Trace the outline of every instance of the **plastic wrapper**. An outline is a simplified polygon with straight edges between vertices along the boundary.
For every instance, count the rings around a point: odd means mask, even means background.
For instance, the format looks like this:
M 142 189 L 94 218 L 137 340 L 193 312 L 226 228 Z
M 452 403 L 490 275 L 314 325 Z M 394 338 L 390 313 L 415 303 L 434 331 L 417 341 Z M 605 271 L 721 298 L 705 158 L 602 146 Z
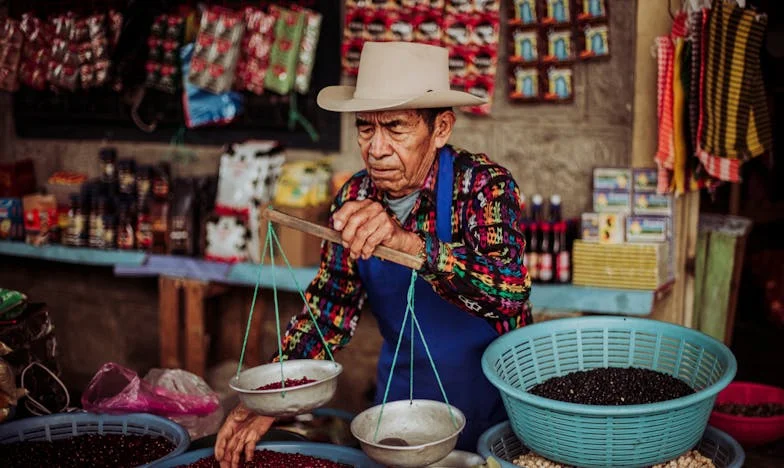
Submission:
M 247 8 L 243 11 L 246 24 L 246 30 L 243 38 L 240 57 L 236 68 L 235 89 L 251 92 L 258 95 L 263 93 L 264 87 L 264 81 L 268 66 L 270 50 L 272 46 L 273 36 L 273 30 L 276 20 L 275 14 L 268 14 L 259 9 Z
M 541 13 L 539 9 L 538 0 L 513 0 L 512 5 L 513 7 L 510 16 L 510 23 L 514 25 L 536 25 L 541 15 Z
M 18 400 L 24 396 L 26 392 L 22 389 L 17 387 L 15 375 L 11 366 L 2 358 L 0 358 L 0 423 L 4 422 L 11 414 L 12 410 L 17 404 Z M 0 355 L 4 354 L 0 351 Z
M 491 111 L 494 88 L 494 76 L 485 76 L 477 75 L 466 80 L 465 91 L 479 97 L 484 98 L 488 101 L 482 105 L 464 107 L 463 110 L 469 113 L 479 115 L 489 115 Z
M 542 24 L 567 24 L 572 21 L 571 0 L 544 0 L 545 7 L 543 12 L 543 16 L 541 20 Z
M 187 128 L 194 128 L 213 125 L 225 125 L 231 122 L 244 110 L 244 99 L 241 93 L 233 91 L 229 91 L 217 94 L 203 90 L 191 83 L 188 79 L 184 78 L 183 83 L 185 90 L 183 98 L 183 108 L 185 115 Z M 193 44 L 189 44 L 181 48 L 182 76 L 187 78 L 191 62 L 190 59 L 194 48 Z
M 497 46 L 498 42 L 500 27 L 500 20 L 498 14 L 486 14 L 478 17 L 474 22 L 471 33 L 471 43 L 476 46 L 480 47 Z
M 319 206 L 329 203 L 331 199 L 331 186 L 332 170 L 327 159 L 318 161 L 295 161 L 284 164 L 275 192 L 273 204 L 282 206 L 300 208 Z
M 500 0 L 474 0 L 473 3 L 475 13 L 483 14 L 492 13 L 497 15 L 500 10 Z
M 53 29 L 51 24 L 43 21 L 32 15 L 27 13 L 22 15 L 20 26 L 24 36 L 24 43 L 22 49 L 22 57 L 19 72 L 19 80 L 24 85 L 37 90 L 42 90 L 46 89 L 53 36 Z
M 256 187 L 259 181 L 259 167 L 261 158 L 257 158 L 252 149 L 240 144 L 230 144 L 220 160 L 218 189 L 215 204 L 216 211 L 221 214 L 247 216 L 249 208 L 253 201 Z
M 21 30 L 19 22 L 10 18 L 0 19 L 0 90 L 4 91 L 15 92 L 18 88 L 18 72 L 21 58 L 24 36 Z
M 148 57 L 145 65 L 146 75 L 145 83 L 148 87 L 169 93 L 174 93 L 180 88 L 180 74 L 179 55 L 183 40 L 185 25 L 185 18 L 177 15 L 159 15 L 154 19 L 147 42 L 148 48 Z
M 390 27 L 391 33 L 391 40 L 395 41 L 410 42 L 414 40 L 413 12 L 407 9 L 401 9 L 394 17 Z
M 23 198 L 23 204 L 25 228 L 25 239 L 26 243 L 37 246 L 48 244 L 53 238 L 58 227 L 57 201 L 53 195 L 30 195 Z
M 298 93 L 305 94 L 309 91 L 312 72 L 315 60 L 321 27 L 322 15 L 313 11 L 305 9 L 305 27 L 302 39 L 300 44 L 299 55 L 296 70 L 294 88 Z
M 514 27 L 510 36 L 510 55 L 509 59 L 511 63 L 537 63 L 540 57 L 539 44 L 539 33 L 535 30 L 526 29 L 519 27 Z
M 449 61 L 450 77 L 453 82 L 464 79 L 470 75 L 475 74 L 473 67 L 475 50 L 470 47 L 458 47 L 449 47 Z
M 543 63 L 548 63 L 571 62 L 575 57 L 575 49 L 572 37 L 572 33 L 571 29 L 554 29 L 547 32 L 547 52 L 543 58 Z
M 474 29 L 476 25 L 475 19 L 465 13 L 461 15 L 448 15 L 444 18 L 443 25 L 443 42 L 448 46 L 468 46 L 474 44 Z
M 231 90 L 234 83 L 236 66 L 239 59 L 241 40 L 243 36 L 245 25 L 242 14 L 218 7 L 211 7 L 202 16 L 199 33 L 196 40 L 189 73 L 189 79 L 191 83 L 201 88 L 217 94 Z
M 537 67 L 518 64 L 511 67 L 510 70 L 509 98 L 514 101 L 523 102 L 535 102 L 541 99 L 540 72 Z
M 14 241 L 24 240 L 24 219 L 21 199 L 15 198 L 0 198 L 0 240 L 16 240 Z
M 401 0 L 400 2 L 401 6 L 405 8 L 414 9 L 422 11 L 432 9 L 443 9 L 445 6 L 445 0 Z
M 343 44 L 342 49 L 342 66 L 344 73 L 350 76 L 354 76 L 357 75 L 362 48 L 364 42 L 361 40 L 355 40 Z
M 546 82 L 544 100 L 552 102 L 570 102 L 574 99 L 573 78 L 573 71 L 571 67 L 554 67 L 546 69 L 545 74 Z
M 169 418 L 185 426 L 192 438 L 216 432 L 223 415 L 218 396 L 200 377 L 186 371 L 177 369 L 152 369 L 143 379 L 134 371 L 115 363 L 110 362 L 103 365 L 95 375 L 82 395 L 81 402 L 84 409 L 91 412 L 112 414 L 149 413 Z
M 369 13 L 366 17 L 366 38 L 368 41 L 381 42 L 390 40 L 393 38 L 392 27 L 398 16 L 397 12 L 389 10 L 376 10 Z
M 474 73 L 484 76 L 493 77 L 496 75 L 498 59 L 497 54 L 497 49 L 489 46 L 477 48 L 473 53 L 472 66 Z
M 205 221 L 205 259 L 218 262 L 229 263 L 245 262 L 248 258 L 248 242 L 251 237 L 248 225 L 248 216 L 230 215 L 216 215 Z
M 417 12 L 414 17 L 413 21 L 414 25 L 414 40 L 418 42 L 435 45 L 441 45 L 443 37 L 443 17 L 441 12 L 436 10 L 429 10 L 422 12 Z
M 459 14 L 470 14 L 474 12 L 474 0 L 445 0 L 445 9 L 446 13 L 454 15 Z
M 344 24 L 345 24 L 343 37 L 344 37 L 344 43 L 347 42 L 366 39 L 367 18 L 372 11 L 357 8 L 349 10 L 346 12 Z
M 577 37 L 577 45 L 579 52 L 579 57 L 584 60 L 589 59 L 609 57 L 610 53 L 609 46 L 609 27 L 605 24 L 586 24 L 580 27 L 580 32 Z
M 17 318 L 19 316 L 24 312 L 27 302 L 27 296 L 17 291 L 0 288 L 0 323 L 6 321 Z
M 583 21 L 601 19 L 606 19 L 608 15 L 607 7 L 609 3 L 605 0 L 576 0 L 577 10 L 578 10 L 577 19 Z
M 296 11 L 273 6 L 269 8 L 277 12 L 277 20 L 275 26 L 275 38 L 270 55 L 270 63 L 268 71 L 265 77 L 265 88 L 280 94 L 287 94 L 293 89 L 299 52 L 299 46 L 305 30 L 306 13 L 301 10 Z

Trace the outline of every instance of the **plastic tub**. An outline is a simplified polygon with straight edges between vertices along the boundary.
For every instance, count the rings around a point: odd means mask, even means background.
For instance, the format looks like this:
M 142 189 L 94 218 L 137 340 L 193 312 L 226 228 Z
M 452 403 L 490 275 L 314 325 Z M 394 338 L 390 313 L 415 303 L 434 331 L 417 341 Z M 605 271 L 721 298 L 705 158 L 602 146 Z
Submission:
M 190 441 L 187 431 L 177 424 L 165 418 L 148 414 L 111 415 L 87 413 L 63 413 L 53 415 L 41 416 L 28 418 L 0 425 L 0 442 L 4 444 L 27 441 L 48 441 L 59 440 L 81 435 L 98 434 L 145 435 L 165 437 L 175 445 L 175 449 L 167 456 L 143 466 L 151 466 L 158 462 L 174 457 L 184 452 L 188 448 Z
M 768 417 L 751 417 L 734 415 L 713 411 L 710 417 L 710 424 L 728 433 L 743 445 L 749 447 L 767 444 L 784 437 L 784 415 Z M 748 382 L 733 382 L 723 391 L 719 393 L 715 403 L 759 404 L 764 403 L 775 403 L 784 404 L 784 389 L 778 387 Z
M 734 356 L 724 344 L 699 331 L 668 323 L 646 319 L 601 316 L 547 321 L 515 330 L 499 337 L 488 346 L 482 357 L 483 370 L 489 381 L 499 389 L 513 430 L 523 443 L 545 458 L 565 464 L 590 468 L 611 466 L 616 468 L 652 465 L 673 459 L 695 446 L 704 432 L 716 397 L 734 378 L 737 366 Z M 621 406 L 588 405 L 562 402 L 529 394 L 527 389 L 550 378 L 581 370 L 588 370 L 603 367 L 637 367 L 655 370 L 680 378 L 697 391 L 693 394 L 672 400 L 648 404 Z
M 478 442 L 478 453 L 486 459 L 491 456 L 497 458 L 503 468 L 520 468 L 512 463 L 514 459 L 529 452 L 529 450 L 515 435 L 508 421 L 494 426 L 483 433 Z M 737 442 L 727 434 L 715 428 L 708 426 L 700 441 L 695 448 L 703 455 L 712 460 L 717 468 L 741 468 L 745 460 L 745 452 Z
M 344 463 L 357 468 L 383 468 L 382 466 L 372 461 L 362 452 L 356 449 L 334 445 L 309 442 L 263 442 L 257 445 L 257 449 L 265 449 L 285 453 L 296 453 L 330 460 L 334 462 Z M 206 448 L 185 453 L 152 465 L 156 468 L 172 468 L 193 463 L 203 458 L 214 455 L 214 448 Z

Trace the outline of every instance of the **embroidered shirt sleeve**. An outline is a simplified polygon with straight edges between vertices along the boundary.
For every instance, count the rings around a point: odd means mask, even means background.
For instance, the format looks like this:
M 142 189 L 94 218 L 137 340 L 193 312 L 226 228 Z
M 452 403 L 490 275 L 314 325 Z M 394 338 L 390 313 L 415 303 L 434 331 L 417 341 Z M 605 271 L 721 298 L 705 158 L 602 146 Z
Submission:
M 366 296 L 357 268 L 357 263 L 349 258 L 349 249 L 344 249 L 341 245 L 324 241 L 321 250 L 321 263 L 318 273 L 305 292 L 305 296 L 318 325 L 318 330 L 306 307 L 296 316 L 292 318 L 282 339 L 284 359 L 310 358 L 315 359 L 323 359 L 328 358 L 318 332 L 320 330 L 331 351 L 335 352 L 348 344 L 355 331 Z M 362 185 L 362 177 L 357 175 L 348 182 L 336 197 L 330 212 L 333 213 L 349 200 L 358 199 L 358 192 Z M 273 362 L 279 357 L 275 354 Z M 330 226 L 333 219 L 330 215 Z
M 500 333 L 531 323 L 530 306 L 528 302 L 531 284 L 527 271 L 523 264 L 523 255 L 525 247 L 524 234 L 520 231 L 521 211 L 521 200 L 517 184 L 509 172 L 481 156 L 473 156 L 474 165 L 459 175 L 461 179 L 456 181 L 456 199 L 464 201 L 458 204 L 457 220 L 464 235 L 452 243 L 441 242 L 433 233 L 424 233 L 425 243 L 426 263 L 422 270 L 423 276 L 430 281 L 441 296 L 469 312 L 489 320 Z

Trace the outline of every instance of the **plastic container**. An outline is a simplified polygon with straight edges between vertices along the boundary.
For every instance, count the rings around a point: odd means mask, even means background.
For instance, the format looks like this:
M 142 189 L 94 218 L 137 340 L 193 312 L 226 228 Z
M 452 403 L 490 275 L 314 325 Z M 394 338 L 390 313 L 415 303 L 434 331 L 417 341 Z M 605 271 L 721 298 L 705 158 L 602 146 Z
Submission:
M 515 435 L 508 421 L 492 427 L 480 436 L 478 443 L 478 453 L 485 459 L 492 456 L 498 460 L 503 468 L 520 468 L 512 463 L 514 459 L 529 452 L 529 450 Z M 745 460 L 745 452 L 737 442 L 727 434 L 715 428 L 708 426 L 699 443 L 695 448 L 703 455 L 711 459 L 717 468 L 741 468 Z
M 296 453 L 330 460 L 351 465 L 355 468 L 382 468 L 382 466 L 374 462 L 359 450 L 351 448 L 327 444 L 307 442 L 262 442 L 257 445 L 257 449 L 265 449 L 285 453 Z M 155 464 L 154 468 L 172 468 L 193 463 L 203 458 L 214 455 L 214 448 L 206 448 L 185 453 Z
M 11 443 L 27 441 L 53 441 L 82 435 L 93 434 L 147 435 L 164 437 L 175 445 L 175 449 L 168 455 L 143 466 L 153 466 L 159 462 L 181 454 L 188 448 L 190 441 L 187 431 L 176 423 L 162 417 L 146 414 L 131 414 L 118 416 L 101 414 L 85 413 L 63 413 L 52 415 L 28 418 L 5 424 L 0 425 L 0 443 Z
M 485 375 L 500 391 L 513 430 L 523 443 L 537 453 L 556 462 L 585 467 L 632 467 L 652 465 L 673 459 L 695 446 L 704 432 L 717 394 L 728 385 L 735 376 L 737 365 L 734 356 L 724 344 L 700 332 L 665 322 L 627 317 L 582 317 L 538 323 L 510 332 L 496 339 L 483 354 L 482 365 Z M 586 405 L 561 402 L 529 394 L 527 389 L 550 378 L 581 370 L 588 370 L 602 367 L 639 367 L 663 372 L 682 379 L 696 390 L 695 394 L 668 401 L 641 405 L 613 406 Z
M 734 415 L 713 411 L 710 417 L 710 424 L 728 433 L 744 446 L 751 447 L 773 442 L 784 436 L 784 415 L 768 417 L 751 417 Z M 784 389 L 778 387 L 748 382 L 733 382 L 723 391 L 719 393 L 715 403 L 759 404 L 766 403 L 775 403 L 784 404 Z

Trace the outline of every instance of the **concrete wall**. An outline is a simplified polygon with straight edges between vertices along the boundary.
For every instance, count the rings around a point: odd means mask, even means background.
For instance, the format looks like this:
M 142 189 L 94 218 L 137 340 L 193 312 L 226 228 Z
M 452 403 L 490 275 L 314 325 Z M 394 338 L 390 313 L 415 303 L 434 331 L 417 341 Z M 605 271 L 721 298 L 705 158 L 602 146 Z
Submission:
M 471 150 L 486 153 L 511 170 L 527 196 L 537 192 L 547 197 L 556 192 L 562 194 L 565 215 L 572 216 L 590 208 L 591 169 L 595 166 L 629 165 L 631 161 L 634 87 L 636 0 L 612 1 L 610 43 L 612 58 L 605 62 L 575 65 L 576 100 L 570 105 L 512 105 L 506 101 L 506 66 L 500 66 L 493 117 L 481 118 L 460 114 L 452 142 Z M 157 364 L 157 284 L 153 281 L 112 278 L 108 270 L 78 267 L 0 257 L 0 286 L 24 290 L 35 300 L 49 303 L 60 339 L 62 360 L 68 383 L 80 388 L 104 361 L 113 360 L 132 366 L 141 372 Z M 0 161 L 33 157 L 40 182 L 55 170 L 76 170 L 97 176 L 97 152 L 103 142 L 24 140 L 15 138 L 7 97 L 0 95 Z M 372 380 L 380 340 L 371 315 L 361 322 L 358 335 L 339 360 L 350 365 L 342 387 L 347 392 L 334 406 L 356 409 L 360 397 Z M 351 170 L 359 168 L 360 164 L 350 116 L 345 116 L 341 154 L 335 155 L 336 169 Z M 141 161 L 153 162 L 166 156 L 168 148 L 164 145 L 113 142 L 122 156 L 132 156 Z M 182 175 L 215 172 L 220 151 L 215 147 L 197 147 L 198 161 L 186 166 L 174 166 L 175 172 Z M 274 321 L 269 313 L 265 328 L 265 350 L 274 351 Z M 295 296 L 284 301 L 284 320 L 300 306 Z M 290 158 L 317 158 L 320 153 L 290 150 Z M 499 56 L 506 57 L 506 45 L 503 39 Z M 233 294 L 250 294 L 250 289 L 240 289 Z M 655 93 L 654 87 L 637 93 Z

